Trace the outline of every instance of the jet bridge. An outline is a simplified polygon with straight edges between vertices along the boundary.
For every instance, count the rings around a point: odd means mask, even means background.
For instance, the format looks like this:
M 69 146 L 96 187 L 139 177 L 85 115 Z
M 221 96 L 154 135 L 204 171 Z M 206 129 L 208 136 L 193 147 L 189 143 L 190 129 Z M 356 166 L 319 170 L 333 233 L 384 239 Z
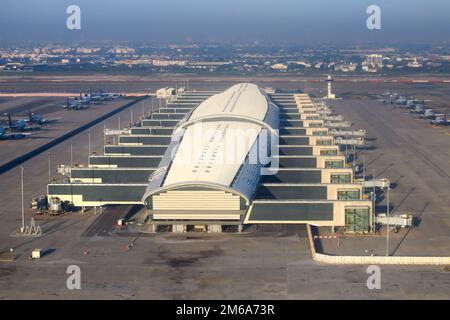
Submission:
M 332 128 L 347 128 L 352 126 L 352 123 L 348 121 L 335 122 L 329 121 L 325 121 L 324 124 L 325 127 Z
M 354 131 L 350 130 L 343 130 L 331 129 L 330 131 L 329 129 L 329 134 L 336 137 L 360 137 L 365 138 L 366 134 L 366 130 L 358 130 Z
M 364 139 L 360 138 L 347 138 L 337 137 L 336 139 L 335 137 L 335 142 L 340 145 L 355 145 L 360 146 L 365 145 L 365 143 Z

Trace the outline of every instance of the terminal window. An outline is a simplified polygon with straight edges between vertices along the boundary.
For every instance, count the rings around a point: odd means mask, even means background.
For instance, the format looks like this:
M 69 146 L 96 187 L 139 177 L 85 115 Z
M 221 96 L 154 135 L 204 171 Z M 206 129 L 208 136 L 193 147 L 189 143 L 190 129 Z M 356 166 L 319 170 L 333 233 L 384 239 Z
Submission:
M 351 181 L 351 174 L 332 174 L 331 177 L 331 183 L 335 184 L 339 184 L 350 183 Z
M 355 189 L 357 190 L 344 190 L 338 191 L 337 196 L 338 200 L 356 200 L 360 199 L 360 194 L 359 190 Z
M 359 207 L 357 208 L 345 208 L 345 231 L 349 233 L 365 233 L 370 231 L 370 207 Z
M 318 145 L 332 145 L 332 140 L 328 140 L 330 139 L 326 140 L 317 140 L 316 143 Z
M 341 160 L 329 160 L 325 161 L 325 168 L 343 168 L 343 161 Z
M 337 150 L 335 149 L 323 149 L 325 150 L 320 150 L 320 155 L 323 156 L 336 156 L 337 154 Z

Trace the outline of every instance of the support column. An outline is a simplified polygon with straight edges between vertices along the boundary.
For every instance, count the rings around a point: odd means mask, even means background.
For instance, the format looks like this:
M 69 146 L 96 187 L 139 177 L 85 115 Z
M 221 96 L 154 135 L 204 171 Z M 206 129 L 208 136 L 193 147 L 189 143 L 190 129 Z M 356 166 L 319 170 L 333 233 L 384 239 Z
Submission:
M 222 226 L 220 225 L 208 225 L 207 228 L 207 232 L 210 233 L 221 233 L 222 231 Z
M 177 233 L 186 233 L 187 231 L 187 225 L 181 224 L 173 224 L 172 227 L 172 232 Z

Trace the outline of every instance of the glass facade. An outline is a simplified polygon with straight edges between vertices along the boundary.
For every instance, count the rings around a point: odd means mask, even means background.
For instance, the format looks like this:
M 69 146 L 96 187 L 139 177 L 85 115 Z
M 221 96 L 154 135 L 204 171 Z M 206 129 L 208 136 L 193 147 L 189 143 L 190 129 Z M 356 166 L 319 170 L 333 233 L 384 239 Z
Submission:
M 316 140 L 316 145 L 322 145 L 320 146 L 328 145 L 332 145 L 332 140 L 328 140 L 330 139 L 326 140 Z
M 339 173 L 341 174 L 331 174 L 331 183 L 336 184 L 340 184 L 351 183 L 351 174 L 343 173 Z
M 350 233 L 366 233 L 370 231 L 370 207 L 347 207 L 345 210 L 345 232 Z
M 339 191 L 338 189 L 337 196 L 338 200 L 359 200 L 360 198 L 360 191 L 358 190 L 343 190 Z
M 341 160 L 326 160 L 325 163 L 325 168 L 343 168 L 343 161 Z
M 337 150 L 335 149 L 323 149 L 325 150 L 320 150 L 320 155 L 323 156 L 336 156 L 337 154 Z

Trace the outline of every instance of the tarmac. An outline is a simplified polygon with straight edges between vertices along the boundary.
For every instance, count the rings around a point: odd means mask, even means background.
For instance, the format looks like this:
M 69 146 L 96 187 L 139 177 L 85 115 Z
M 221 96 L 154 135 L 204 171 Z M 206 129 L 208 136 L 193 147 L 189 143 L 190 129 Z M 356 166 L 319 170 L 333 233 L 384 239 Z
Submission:
M 344 115 L 345 119 L 353 122 L 356 129 L 366 129 L 368 138 L 377 139 L 369 142 L 377 147 L 373 150 L 360 150 L 357 155 L 357 162 L 366 163 L 366 174 L 371 177 L 375 171 L 375 178 L 388 178 L 392 184 L 390 195 L 390 215 L 406 213 L 414 214 L 419 225 L 410 229 L 401 229 L 398 233 L 390 232 L 389 254 L 400 256 L 404 255 L 421 256 L 450 256 L 450 139 L 447 128 L 435 128 L 430 126 L 427 121 L 413 116 L 407 111 L 371 100 L 333 100 L 330 104 L 337 113 Z M 348 237 L 340 240 L 339 247 L 335 239 L 321 239 L 324 253 L 343 255 L 364 255 L 371 254 L 386 255 L 386 228 L 382 228 L 380 235 L 365 237 Z M 377 211 L 385 214 L 387 207 L 387 200 L 385 196 L 377 205 Z M 330 230 L 322 230 L 322 235 L 328 234 Z
M 102 104 L 92 105 L 88 109 L 80 110 L 65 110 L 60 106 L 66 102 L 55 99 L 33 98 L 16 98 L 0 104 L 0 112 L 11 112 L 13 120 L 28 118 L 28 109 L 37 114 L 41 114 L 45 119 L 52 120 L 57 120 L 50 123 L 42 125 L 40 130 L 36 130 L 28 131 L 31 135 L 21 139 L 5 140 L 0 141 L 1 152 L 0 153 L 0 166 L 41 146 L 83 125 L 116 109 L 127 103 L 133 101 L 128 98 L 121 98 L 116 100 L 103 102 Z M 39 126 L 36 124 L 30 124 L 34 127 Z M 138 115 L 142 110 L 138 110 Z
M 12 248 L 16 256 L 15 262 L 0 262 L 0 299 L 269 299 L 448 299 L 450 295 L 450 269 L 438 267 L 381 266 L 381 290 L 367 289 L 367 266 L 334 266 L 319 264 L 311 260 L 304 226 L 268 226 L 238 234 L 211 235 L 194 233 L 183 235 L 164 233 L 154 235 L 132 234 L 127 236 L 118 232 L 112 221 L 91 210 L 84 213 L 78 212 L 55 217 L 35 216 L 36 221 L 43 229 L 43 236 L 35 238 L 10 237 L 11 233 L 20 226 L 20 176 L 17 168 L 0 175 L 3 187 L 0 196 L 0 251 Z M 417 255 L 449 254 L 449 217 L 448 180 L 443 173 L 449 174 L 448 137 L 438 129 L 433 129 L 398 110 L 391 110 L 376 102 L 341 100 L 334 103 L 336 111 L 355 123 L 355 128 L 367 128 L 369 137 L 375 137 L 376 150 L 363 152 L 370 170 L 375 167 L 377 177 L 387 177 L 398 184 L 390 193 L 394 212 L 412 211 L 422 219 L 418 227 L 392 237 L 392 254 L 399 255 L 413 253 Z M 48 179 L 48 154 L 41 154 L 25 163 L 25 199 L 27 204 L 31 197 L 44 193 Z M 365 249 L 377 249 L 382 255 L 385 241 L 381 234 L 379 245 L 371 238 L 354 237 L 345 239 L 338 252 L 365 253 Z M 70 140 L 51 148 L 51 177 L 62 178 L 56 175 L 55 165 L 69 162 Z M 73 137 L 74 162 L 86 165 L 88 153 L 87 131 Z M 66 285 L 67 276 L 66 270 L 69 265 L 78 265 L 81 269 L 81 290 L 69 290 Z M 104 141 L 102 122 L 91 129 L 92 151 L 101 153 Z M 49 253 L 37 261 L 27 259 L 34 247 L 47 249 Z M 335 241 L 322 243 L 326 252 L 333 252 L 337 246 Z M 107 128 L 117 128 L 118 115 L 105 121 Z M 130 111 L 120 113 L 122 123 L 129 121 Z M 35 214 L 26 206 L 26 222 Z M 140 112 L 135 111 L 136 120 Z

